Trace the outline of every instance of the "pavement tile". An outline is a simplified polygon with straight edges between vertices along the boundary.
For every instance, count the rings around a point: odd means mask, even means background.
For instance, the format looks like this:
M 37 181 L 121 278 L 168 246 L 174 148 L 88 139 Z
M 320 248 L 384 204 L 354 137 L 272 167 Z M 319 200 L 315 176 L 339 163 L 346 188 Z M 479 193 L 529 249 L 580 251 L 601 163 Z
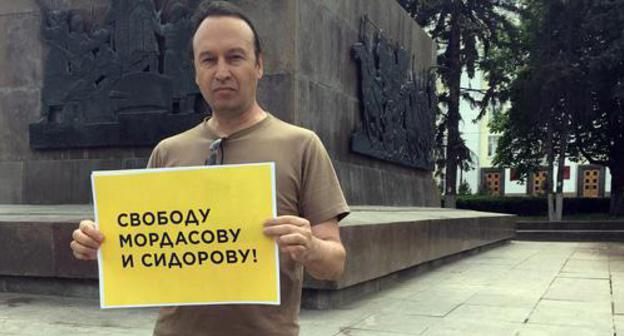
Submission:
M 614 314 L 624 314 L 624 288 L 622 288 L 621 283 L 616 287 L 614 282 L 613 294 L 612 298 L 614 311 Z
M 53 336 L 80 335 L 105 336 L 130 335 L 131 336 L 147 336 L 152 334 L 152 328 L 123 328 L 99 326 L 94 326 L 69 322 L 65 323 L 58 322 L 54 323 L 37 322 L 30 319 L 28 320 L 13 319 L 4 323 L 0 324 L 2 332 L 11 335 L 11 334 L 29 336 L 42 336 L 40 335 Z
M 602 272 L 563 272 L 559 273 L 559 277 L 571 278 L 592 279 L 604 279 L 608 280 L 610 277 L 610 273 L 606 271 Z
M 337 328 L 344 328 L 355 324 L 363 320 L 367 316 L 367 312 L 364 312 L 360 309 L 334 309 L 331 314 L 327 314 L 327 311 L 321 310 L 303 310 L 300 314 L 300 321 L 301 325 L 313 325 L 313 324 L 334 326 Z M 336 330 L 337 333 L 340 330 Z
M 465 304 L 475 305 L 501 307 L 522 307 L 520 308 L 528 307 L 533 308 L 540 299 L 541 295 L 528 291 L 493 291 L 490 289 L 486 289 L 478 293 L 477 293 L 467 300 Z
M 616 333 L 620 335 L 624 335 L 624 315 L 617 314 L 613 316 L 613 320 L 615 328 Z
M 427 291 L 433 285 L 424 286 L 426 285 L 405 285 L 394 287 L 384 290 L 383 296 L 387 298 L 400 299 L 405 299 L 423 292 Z
M 479 320 L 486 316 L 487 316 L 489 321 L 498 321 L 507 322 L 524 323 L 533 309 L 533 306 L 516 307 L 504 306 L 489 306 L 477 305 L 463 304 L 449 313 L 446 317 L 447 319 L 458 320 Z
M 516 335 L 521 336 L 614 336 L 613 330 L 609 327 L 595 328 L 581 327 L 577 326 L 573 327 L 550 325 L 546 325 L 530 323 L 525 324 L 518 330 Z
M 602 330 L 612 328 L 613 326 L 610 302 L 576 302 L 548 300 L 541 300 L 529 318 L 528 322 L 541 324 L 562 326 L 594 328 Z
M 340 307 L 342 309 L 350 309 L 357 310 L 365 312 L 370 312 L 381 311 L 391 309 L 402 302 L 402 299 L 398 299 L 393 297 L 388 297 L 383 293 L 377 293 L 372 295 Z M 302 313 L 307 311 L 308 310 L 303 310 Z
M 9 293 L 0 293 L 0 316 L 8 317 L 10 321 L 19 320 L 26 323 L 29 317 L 35 321 L 62 325 L 73 322 L 67 317 L 80 317 L 79 325 L 98 327 L 129 328 L 144 328 L 148 326 L 152 329 L 158 312 L 157 308 L 127 309 L 110 309 L 104 310 L 100 309 L 96 300 L 90 299 L 75 298 Z M 89 310 L 89 314 L 84 314 L 84 310 Z M 42 310 L 46 314 L 39 314 Z
M 517 270 L 531 271 L 550 272 L 559 272 L 564 264 L 565 262 L 565 257 L 550 256 L 548 257 L 540 256 L 536 256 L 527 259 L 512 269 Z
M 403 312 L 414 315 L 433 317 L 444 317 L 463 303 L 456 300 L 439 297 L 441 298 L 436 299 L 413 301 L 404 300 L 399 304 L 389 309 L 382 310 L 385 312 Z
M 480 319 L 470 321 L 466 320 L 451 320 L 446 318 L 438 324 L 430 325 L 422 334 L 424 336 L 514 336 L 521 324 Z
M 360 329 L 355 329 L 349 328 L 345 330 L 335 336 L 407 336 L 420 335 L 416 334 L 390 332 L 370 330 Z
M 520 290 L 524 290 L 534 292 L 544 291 L 558 274 L 554 272 L 549 272 L 545 274 L 537 274 L 530 272 L 514 271 L 492 283 L 488 288 L 497 288 L 511 291 Z
M 619 260 L 621 259 L 616 260 L 610 259 L 609 262 L 609 268 L 611 272 L 619 272 L 624 274 L 624 259 Z
M 593 301 L 609 303 L 611 302 L 611 294 L 610 283 L 608 279 L 588 279 L 572 278 L 558 277 L 553 282 L 544 296 L 545 299 L 553 300 L 580 301 L 591 302 Z
M 392 312 L 390 313 L 381 313 L 371 315 L 358 324 L 351 326 L 351 328 L 378 331 L 393 332 L 397 333 L 414 334 L 418 335 L 424 331 L 430 326 L 440 322 L 440 318 L 421 316 L 398 312 Z
M 402 300 L 398 305 L 392 307 L 392 311 L 405 312 L 411 314 L 439 317 L 445 316 L 460 305 L 467 301 L 473 295 L 483 288 L 479 287 L 466 286 L 462 287 L 452 286 L 445 287 L 437 287 L 432 290 L 420 293 L 410 297 L 406 300 Z
M 338 325 L 322 323 L 312 323 L 300 322 L 300 332 L 299 336 L 325 336 L 338 335 L 342 335 L 341 332 L 344 329 Z
M 505 273 L 497 272 L 493 271 L 489 272 L 481 271 L 464 271 L 466 272 L 452 274 L 451 276 L 437 284 L 436 288 L 440 286 L 456 285 L 465 286 L 486 286 L 491 284 L 505 275 Z
M 610 256 L 608 246 L 602 246 L 600 247 L 589 247 L 585 248 L 581 247 L 577 248 L 573 254 L 571 255 L 570 259 L 586 260 L 597 261 L 608 261 Z
M 479 266 L 486 267 L 485 265 L 492 267 L 498 267 L 504 269 L 518 264 L 522 262 L 522 259 L 517 259 L 507 258 L 503 256 L 496 256 L 493 255 L 489 256 L 480 256 L 480 258 L 468 259 L 464 262 L 469 265 Z
M 569 259 L 561 271 L 568 273 L 574 273 L 609 272 L 609 262 L 606 260 L 589 260 Z
M 301 310 L 301 336 L 401 336 L 420 335 L 503 336 L 510 335 L 539 336 L 543 335 L 566 336 L 613 336 L 615 328 L 624 336 L 624 243 L 595 243 L 527 242 L 515 242 L 441 266 L 405 279 L 383 290 L 337 309 L 327 310 Z M 151 335 L 156 315 L 156 309 L 100 310 L 97 300 L 6 293 L 0 293 L 0 336 L 69 335 L 109 336 L 116 335 Z M 612 301 L 616 316 L 611 312 Z
M 624 273 L 620 272 L 612 272 L 611 275 L 612 295 L 612 299 L 614 306 L 614 314 L 624 314 Z

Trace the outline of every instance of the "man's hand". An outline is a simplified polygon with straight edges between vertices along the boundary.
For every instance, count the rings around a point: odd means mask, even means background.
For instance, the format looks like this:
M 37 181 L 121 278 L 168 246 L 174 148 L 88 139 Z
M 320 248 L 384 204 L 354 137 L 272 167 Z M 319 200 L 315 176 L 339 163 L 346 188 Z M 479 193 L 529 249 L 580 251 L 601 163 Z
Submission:
M 333 280 L 339 278 L 343 271 L 346 257 L 346 253 L 341 241 L 338 226 L 337 218 L 332 218 L 324 222 L 312 226 L 308 220 L 295 216 L 280 216 L 276 218 L 267 220 L 264 224 L 264 234 L 274 238 L 281 251 L 290 255 L 292 259 L 304 265 L 309 274 L 318 279 Z
M 310 223 L 307 219 L 294 216 L 281 216 L 276 218 L 268 220 L 264 223 L 264 233 L 269 236 L 274 238 L 279 247 L 282 252 L 290 254 L 293 260 L 303 264 L 307 261 L 310 255 L 315 249 L 315 238 L 313 235 Z
M 79 223 L 79 228 L 74 231 L 72 235 L 73 240 L 70 244 L 74 257 L 81 260 L 95 260 L 97 257 L 97 252 L 104 238 L 103 234 L 95 228 L 95 223 L 90 220 L 84 220 Z

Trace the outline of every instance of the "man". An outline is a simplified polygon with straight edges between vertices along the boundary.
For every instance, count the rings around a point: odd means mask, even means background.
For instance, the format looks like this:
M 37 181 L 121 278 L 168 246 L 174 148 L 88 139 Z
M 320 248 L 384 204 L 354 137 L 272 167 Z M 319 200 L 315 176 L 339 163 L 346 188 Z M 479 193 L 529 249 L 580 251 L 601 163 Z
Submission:
M 278 217 L 265 221 L 263 229 L 265 234 L 274 238 L 280 249 L 281 306 L 251 305 L 187 306 L 162 309 L 155 327 L 154 335 L 298 335 L 298 320 L 304 266 L 310 275 L 319 279 L 337 279 L 343 271 L 346 254 L 339 235 L 338 221 L 348 214 L 348 209 L 329 158 L 318 137 L 312 132 L 280 121 L 262 109 L 256 101 L 257 82 L 263 76 L 263 59 L 260 41 L 253 25 L 239 9 L 226 2 L 205 2 L 199 6 L 194 16 L 196 30 L 192 42 L 196 81 L 203 96 L 212 108 L 213 116 L 199 125 L 185 132 L 164 140 L 155 148 L 149 161 L 148 167 L 167 167 L 201 165 L 206 163 L 229 164 L 273 161 L 276 165 L 276 173 Z M 79 259 L 92 260 L 96 258 L 96 252 L 104 238 L 91 221 L 83 221 L 73 235 L 74 240 L 71 244 L 74 254 Z

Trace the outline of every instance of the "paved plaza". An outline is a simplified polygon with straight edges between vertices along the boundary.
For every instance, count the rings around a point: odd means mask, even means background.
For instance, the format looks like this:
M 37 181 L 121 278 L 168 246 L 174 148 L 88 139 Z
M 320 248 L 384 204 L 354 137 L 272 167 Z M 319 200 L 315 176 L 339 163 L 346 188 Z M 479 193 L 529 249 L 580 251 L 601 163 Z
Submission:
M 301 313 L 302 336 L 348 336 L 455 335 L 575 335 L 624 335 L 624 243 L 590 243 L 532 242 L 514 241 L 508 244 L 445 265 L 412 277 L 380 292 L 338 309 L 321 311 L 305 310 Z M 14 293 L 0 293 L 0 335 L 150 335 L 156 314 L 154 309 L 99 310 L 97 300 L 29 295 Z

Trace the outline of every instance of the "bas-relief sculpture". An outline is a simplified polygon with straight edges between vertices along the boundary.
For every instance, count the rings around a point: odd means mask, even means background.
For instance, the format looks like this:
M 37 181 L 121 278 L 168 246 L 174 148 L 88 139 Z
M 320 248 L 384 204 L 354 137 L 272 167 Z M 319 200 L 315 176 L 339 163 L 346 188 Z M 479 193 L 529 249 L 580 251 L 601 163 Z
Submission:
M 382 160 L 424 170 L 433 170 L 432 150 L 434 138 L 435 104 L 435 89 L 433 79 L 428 73 L 416 73 L 411 68 L 410 56 L 404 48 L 393 46 L 378 28 L 372 27 L 365 17 L 362 21 L 360 41 L 353 46 L 352 55 L 359 65 L 361 109 L 362 113 L 362 127 L 352 135 L 351 151 Z
M 173 2 L 158 10 L 152 0 L 110 0 L 104 24 L 87 31 L 83 16 L 74 12 L 43 9 L 43 15 L 41 35 L 48 48 L 42 94 L 42 120 L 30 125 L 30 144 L 35 149 L 84 147 L 150 146 L 167 136 L 186 130 L 199 122 L 208 110 L 194 81 L 193 68 L 188 49 L 192 33 L 191 14 L 199 1 Z

